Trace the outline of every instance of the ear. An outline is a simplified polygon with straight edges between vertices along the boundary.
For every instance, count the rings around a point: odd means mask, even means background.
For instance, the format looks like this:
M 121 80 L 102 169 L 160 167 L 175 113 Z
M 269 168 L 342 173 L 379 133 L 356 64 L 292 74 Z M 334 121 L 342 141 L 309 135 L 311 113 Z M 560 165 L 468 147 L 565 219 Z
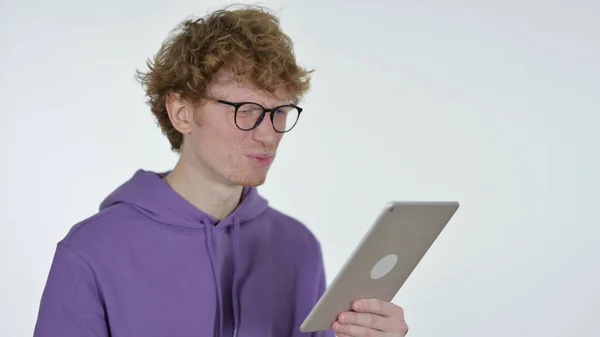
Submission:
M 180 94 L 176 93 L 169 93 L 165 99 L 165 103 L 168 114 L 171 122 L 174 128 L 183 134 L 187 134 L 191 132 L 192 113 L 190 110 L 192 107 L 188 104 L 186 100 L 182 98 Z

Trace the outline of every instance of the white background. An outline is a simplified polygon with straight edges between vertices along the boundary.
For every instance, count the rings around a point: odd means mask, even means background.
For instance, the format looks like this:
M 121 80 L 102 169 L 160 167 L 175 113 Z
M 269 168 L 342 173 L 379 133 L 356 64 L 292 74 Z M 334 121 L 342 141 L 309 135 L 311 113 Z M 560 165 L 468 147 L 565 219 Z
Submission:
M 311 91 L 302 105 L 306 109 L 298 126 L 285 139 L 263 193 L 274 206 L 304 221 L 322 242 L 330 282 L 383 205 L 390 200 L 458 200 L 462 207 L 394 300 L 404 307 L 413 337 L 600 336 L 600 286 L 600 4 L 596 1 L 369 1 L 361 3 L 305 0 L 301 1 L 262 2 L 280 13 L 284 29 L 294 39 L 299 63 L 316 70 Z M 2 188 L 0 194 L 0 329 L 2 336 L 23 337 L 32 335 L 38 305 L 55 246 L 73 224 L 95 212 L 100 201 L 137 169 L 166 170 L 177 160 L 153 120 L 134 75 L 177 23 L 191 15 L 199 16 L 226 3 L 214 1 L 31 1 L 2 0 L 0 11 L 0 136 Z

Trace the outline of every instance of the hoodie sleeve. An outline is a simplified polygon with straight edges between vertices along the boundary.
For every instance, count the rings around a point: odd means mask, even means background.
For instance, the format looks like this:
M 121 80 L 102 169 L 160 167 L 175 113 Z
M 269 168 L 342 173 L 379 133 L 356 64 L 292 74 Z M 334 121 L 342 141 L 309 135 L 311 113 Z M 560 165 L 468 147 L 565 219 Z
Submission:
M 299 327 L 304 320 L 318 301 L 325 291 L 327 286 L 324 264 L 320 243 L 314 238 L 309 246 L 304 253 L 306 259 L 302 265 L 299 277 L 299 287 L 297 293 L 297 297 L 296 301 L 300 307 L 296 308 L 298 314 L 296 318 L 297 322 L 296 326 Z M 297 336 L 308 337 L 335 337 L 333 330 L 315 332 L 300 334 Z M 300 333 L 299 330 L 295 332 Z
M 57 246 L 46 284 L 41 298 L 36 325 L 34 331 L 34 337 L 62 337 L 66 336 L 81 337 L 108 337 L 108 331 L 101 297 L 91 268 L 85 261 L 62 241 Z
M 323 263 L 321 262 L 320 266 L 320 270 L 318 273 L 318 283 L 317 292 L 318 296 L 316 296 L 315 301 L 315 305 L 325 291 L 327 286 L 325 273 Z M 316 332 L 311 335 L 311 337 L 336 337 L 336 336 L 333 330 L 328 330 L 326 331 Z

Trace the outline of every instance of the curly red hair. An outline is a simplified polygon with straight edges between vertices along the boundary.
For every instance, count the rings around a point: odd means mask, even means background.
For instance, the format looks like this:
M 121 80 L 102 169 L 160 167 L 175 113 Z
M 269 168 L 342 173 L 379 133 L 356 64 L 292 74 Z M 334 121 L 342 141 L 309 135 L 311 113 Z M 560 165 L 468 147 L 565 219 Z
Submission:
M 292 98 L 300 99 L 310 88 L 310 71 L 299 66 L 294 55 L 292 40 L 281 30 L 279 19 L 264 8 L 257 6 L 245 6 L 239 9 L 234 9 L 230 6 L 213 12 L 202 18 L 185 20 L 176 27 L 162 45 L 152 60 L 147 60 L 148 72 L 137 72 L 137 77 L 145 89 L 151 110 L 163 132 L 169 140 L 172 150 L 179 152 L 183 142 L 183 135 L 172 126 L 167 112 L 165 100 L 170 93 L 179 93 L 181 97 L 198 103 L 206 97 L 206 90 L 216 73 L 223 69 L 232 73 L 237 79 L 249 81 L 258 88 L 272 93 L 280 89 Z

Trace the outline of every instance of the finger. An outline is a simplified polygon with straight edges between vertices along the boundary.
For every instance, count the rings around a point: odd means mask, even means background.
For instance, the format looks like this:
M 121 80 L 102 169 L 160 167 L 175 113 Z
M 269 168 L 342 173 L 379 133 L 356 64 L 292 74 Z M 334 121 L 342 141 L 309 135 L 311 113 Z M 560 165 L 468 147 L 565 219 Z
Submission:
M 358 312 L 371 313 L 379 315 L 388 317 L 393 316 L 402 316 L 403 318 L 404 313 L 402 308 L 390 302 L 387 302 L 379 299 L 373 298 L 367 299 L 360 299 L 353 302 L 352 307 L 354 311 Z
M 344 334 L 339 333 L 335 333 L 335 336 L 338 337 L 352 337 L 352 336 Z
M 356 325 L 348 324 L 342 324 L 337 321 L 333 323 L 332 328 L 338 336 L 359 337 L 377 337 L 384 336 L 382 332 L 365 327 Z
M 369 313 L 347 312 L 342 312 L 338 317 L 338 322 L 345 325 L 356 325 L 378 330 L 383 331 L 389 331 L 392 327 L 389 322 L 389 318 L 382 316 Z

